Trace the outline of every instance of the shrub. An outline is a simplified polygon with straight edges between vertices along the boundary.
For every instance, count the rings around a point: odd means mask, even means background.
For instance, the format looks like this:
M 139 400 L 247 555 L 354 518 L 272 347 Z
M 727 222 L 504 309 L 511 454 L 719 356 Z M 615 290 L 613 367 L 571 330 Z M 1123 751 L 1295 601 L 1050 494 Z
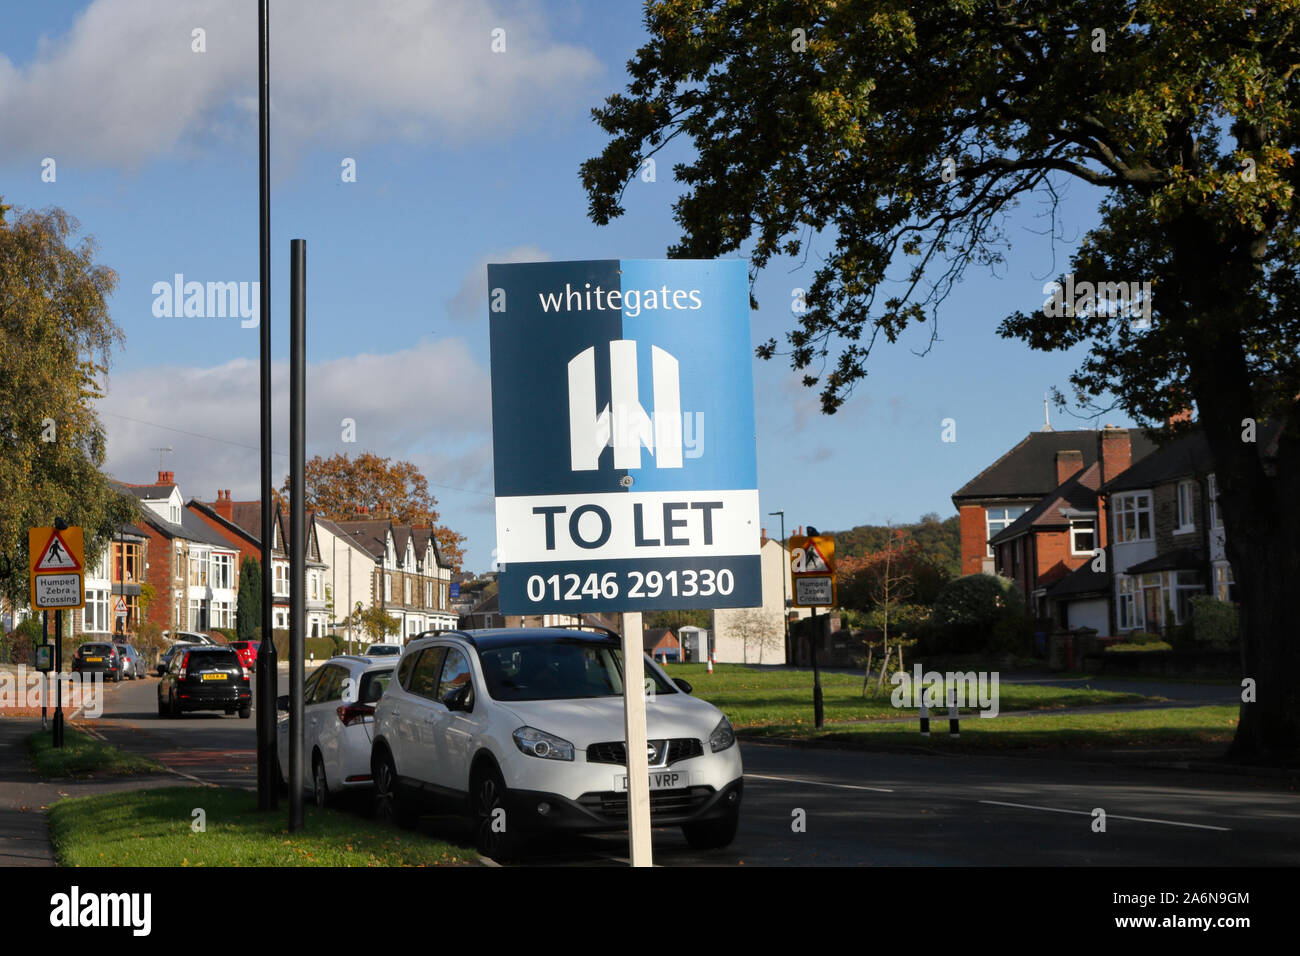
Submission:
M 1236 647 L 1239 639 L 1239 621 L 1237 609 L 1232 603 L 1220 601 L 1209 595 L 1198 595 L 1190 598 L 1191 612 L 1191 640 L 1196 647 L 1225 650 Z
M 988 574 L 971 574 L 949 581 L 939 593 L 928 622 L 918 622 L 917 636 L 924 639 L 923 650 L 934 653 L 966 653 L 979 652 L 1012 653 L 1019 651 L 1028 635 L 1029 620 L 1020 589 L 1011 580 Z
M 1162 642 L 1162 638 L 1159 634 L 1143 632 L 1134 632 L 1129 637 L 1128 641 L 1122 643 L 1137 645 L 1147 645 L 1155 643 Z

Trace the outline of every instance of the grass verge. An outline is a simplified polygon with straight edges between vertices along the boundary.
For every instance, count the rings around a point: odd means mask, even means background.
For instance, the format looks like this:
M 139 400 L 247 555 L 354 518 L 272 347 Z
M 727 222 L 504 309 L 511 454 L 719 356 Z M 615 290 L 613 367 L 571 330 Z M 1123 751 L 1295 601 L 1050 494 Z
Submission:
M 812 670 L 808 669 L 784 669 L 759 670 L 740 665 L 715 665 L 714 675 L 708 675 L 703 664 L 668 665 L 667 672 L 674 677 L 685 677 L 693 686 L 693 694 L 719 707 L 737 729 L 812 723 Z M 1136 693 L 1055 686 L 999 683 L 999 711 L 1044 710 L 1159 700 Z M 896 708 L 891 701 L 892 686 L 886 683 L 877 696 L 869 696 L 875 685 L 874 679 L 866 697 L 862 696 L 863 678 L 858 674 L 822 673 L 822 687 L 826 721 L 860 721 L 908 716 L 910 711 Z M 973 709 L 963 708 L 962 713 L 974 713 Z
M 949 737 L 946 718 L 932 720 L 930 738 L 920 736 L 917 723 L 867 723 L 824 726 L 820 731 L 808 724 L 776 724 L 745 729 L 748 738 L 822 740 L 860 749 L 912 749 L 922 747 L 943 752 L 1002 752 L 1032 750 L 1112 750 L 1162 748 L 1196 748 L 1230 743 L 1239 718 L 1236 705 L 1211 705 L 1203 707 L 1155 709 L 1093 714 L 1077 713 L 1034 716 L 962 719 L 959 738 Z
M 28 737 L 28 748 L 34 770 L 40 776 L 50 778 L 81 778 L 101 776 L 133 775 L 165 772 L 165 767 L 150 758 L 125 752 L 85 733 L 65 726 L 64 747 L 56 749 L 53 745 L 51 731 L 40 731 Z
M 478 859 L 475 851 L 413 833 L 408 833 L 350 813 L 305 806 L 303 832 L 291 835 L 287 829 L 286 812 L 266 813 L 257 811 L 255 794 L 249 791 L 204 787 L 177 787 L 116 793 L 62 800 L 49 809 L 51 837 L 59 863 L 65 866 L 440 866 L 469 864 Z M 200 809 L 205 831 L 193 830 Z

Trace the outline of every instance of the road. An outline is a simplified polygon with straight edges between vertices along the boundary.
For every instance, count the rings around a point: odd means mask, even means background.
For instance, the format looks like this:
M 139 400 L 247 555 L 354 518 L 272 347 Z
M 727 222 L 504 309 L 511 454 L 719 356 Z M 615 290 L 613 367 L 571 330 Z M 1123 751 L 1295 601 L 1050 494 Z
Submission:
M 655 831 L 655 862 L 662 865 L 765 865 L 962 866 L 966 865 L 1137 866 L 1300 865 L 1300 798 L 1283 780 L 1042 758 L 879 754 L 744 742 L 746 794 L 737 841 L 724 851 L 694 852 L 675 828 Z M 256 787 L 254 720 L 206 713 L 165 720 L 156 716 L 156 678 L 108 686 L 103 718 L 87 723 L 116 745 L 152 756 L 193 780 L 230 786 Z M 626 861 L 626 835 L 613 834 L 537 840 L 525 862 L 536 865 L 615 865 Z M 425 817 L 422 831 L 457 842 L 470 842 L 468 826 L 457 818 Z M 1104 833 L 1094 829 L 1095 809 L 1106 812 Z M 281 675 L 281 693 L 287 692 L 287 677 Z

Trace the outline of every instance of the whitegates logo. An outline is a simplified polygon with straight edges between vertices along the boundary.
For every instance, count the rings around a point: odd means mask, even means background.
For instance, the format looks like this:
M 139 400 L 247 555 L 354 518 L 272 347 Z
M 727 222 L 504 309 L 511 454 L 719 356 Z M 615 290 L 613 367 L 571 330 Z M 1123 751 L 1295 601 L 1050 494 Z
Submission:
M 681 408 L 679 362 L 673 355 L 656 346 L 651 346 L 654 410 L 652 415 L 640 404 L 636 341 L 628 339 L 609 342 L 610 362 L 611 402 L 597 411 L 595 346 L 584 349 L 568 362 L 568 382 L 571 471 L 596 471 L 603 448 L 612 445 L 614 469 L 640 469 L 642 446 L 654 456 L 657 468 L 682 468 L 684 444 L 687 458 L 699 458 L 702 453 L 702 414 L 696 413 L 694 434 L 690 427 L 690 415 L 683 416 Z

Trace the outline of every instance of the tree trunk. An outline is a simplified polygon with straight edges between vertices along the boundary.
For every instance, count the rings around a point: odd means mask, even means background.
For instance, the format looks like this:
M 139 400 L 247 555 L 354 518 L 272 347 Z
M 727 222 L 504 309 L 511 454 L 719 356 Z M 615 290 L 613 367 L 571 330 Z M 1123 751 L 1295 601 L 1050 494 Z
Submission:
M 862 689 L 861 696 L 866 697 L 868 687 L 869 683 L 874 652 L 874 645 L 868 640 L 867 642 L 868 654 L 864 676 L 864 681 Z

